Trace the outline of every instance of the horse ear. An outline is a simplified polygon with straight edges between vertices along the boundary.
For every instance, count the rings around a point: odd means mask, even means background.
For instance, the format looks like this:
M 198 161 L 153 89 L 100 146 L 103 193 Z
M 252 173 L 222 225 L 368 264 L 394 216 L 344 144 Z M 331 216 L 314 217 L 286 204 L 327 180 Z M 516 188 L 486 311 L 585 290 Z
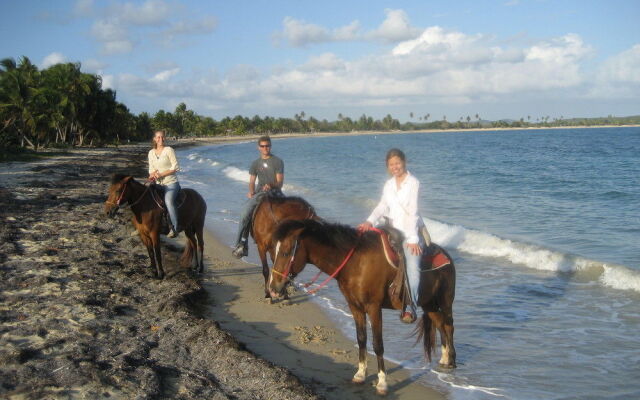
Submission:
M 123 185 L 124 184 L 127 183 L 133 179 L 133 176 L 128 176 L 126 177 L 122 180 Z

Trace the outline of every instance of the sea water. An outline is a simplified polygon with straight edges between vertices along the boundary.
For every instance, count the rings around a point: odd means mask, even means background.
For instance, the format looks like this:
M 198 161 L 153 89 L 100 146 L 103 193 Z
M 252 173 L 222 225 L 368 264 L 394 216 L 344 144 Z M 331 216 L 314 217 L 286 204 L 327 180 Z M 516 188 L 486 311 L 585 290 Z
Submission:
M 640 128 L 564 129 L 425 133 L 273 139 L 273 152 L 285 161 L 285 193 L 304 197 L 314 205 L 319 215 L 331 221 L 354 225 L 364 221 L 379 199 L 387 176 L 384 159 L 387 150 L 394 146 L 406 152 L 408 170 L 421 181 L 419 208 L 434 241 L 448 250 L 456 263 L 457 281 L 454 317 L 458 369 L 450 371 L 437 367 L 438 353 L 431 364 L 425 363 L 420 345 L 415 346 L 410 327 L 400 322 L 397 311 L 384 311 L 385 357 L 399 363 L 413 373 L 417 384 L 433 386 L 452 399 L 565 399 L 640 398 L 640 159 Z M 207 226 L 231 246 L 247 190 L 248 166 L 258 155 L 255 141 L 178 150 L 183 186 L 198 189 L 208 203 Z M 349 311 L 335 283 L 312 297 L 355 343 L 355 330 Z M 297 281 L 304 282 L 318 270 L 309 265 Z M 247 261 L 257 263 L 254 245 Z

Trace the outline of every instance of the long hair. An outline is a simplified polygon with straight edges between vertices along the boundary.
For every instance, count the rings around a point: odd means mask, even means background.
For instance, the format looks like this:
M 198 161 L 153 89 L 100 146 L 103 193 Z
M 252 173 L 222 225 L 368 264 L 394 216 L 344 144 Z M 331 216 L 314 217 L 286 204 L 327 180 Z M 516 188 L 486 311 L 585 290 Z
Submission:
M 155 137 L 157 133 L 161 133 L 164 138 L 166 139 L 166 132 L 163 130 L 156 130 L 153 135 L 152 138 L 151 143 L 152 141 L 152 148 L 155 149 L 157 148 L 157 144 L 155 141 Z

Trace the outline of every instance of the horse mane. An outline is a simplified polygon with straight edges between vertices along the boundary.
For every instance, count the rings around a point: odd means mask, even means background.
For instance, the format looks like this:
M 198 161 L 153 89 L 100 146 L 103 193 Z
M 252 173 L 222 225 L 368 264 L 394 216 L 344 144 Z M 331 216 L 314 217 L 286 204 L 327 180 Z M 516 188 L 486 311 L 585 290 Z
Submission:
M 111 184 L 119 183 L 120 182 L 127 177 L 132 175 L 122 174 L 120 173 L 116 173 L 112 175 L 111 180 Z
M 360 249 L 370 248 L 379 245 L 378 235 L 373 232 L 368 232 L 361 234 L 354 228 L 347 225 L 323 221 L 309 220 L 300 221 L 294 220 L 286 220 L 279 225 L 274 235 L 274 240 L 281 241 L 294 230 L 304 228 L 300 236 L 302 238 L 310 237 L 325 245 L 338 248 L 344 250 L 349 250 L 357 245 Z
M 294 196 L 276 196 L 269 194 L 268 197 L 269 201 L 270 201 L 275 204 L 282 204 L 288 202 L 294 202 L 301 203 L 309 208 L 313 210 L 314 209 L 312 205 L 304 199 L 302 197 Z

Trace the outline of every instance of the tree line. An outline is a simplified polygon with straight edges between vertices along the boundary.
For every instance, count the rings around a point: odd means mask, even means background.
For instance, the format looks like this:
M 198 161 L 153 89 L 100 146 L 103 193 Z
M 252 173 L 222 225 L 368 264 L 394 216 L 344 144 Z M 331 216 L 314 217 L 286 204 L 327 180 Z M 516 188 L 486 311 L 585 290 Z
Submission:
M 259 134 L 370 131 L 407 131 L 433 129 L 459 129 L 505 127 L 530 127 L 619 125 L 640 124 L 640 116 L 572 119 L 540 117 L 533 120 L 530 116 L 516 120 L 484 121 L 476 113 L 473 120 L 469 115 L 450 122 L 445 114 L 441 120 L 429 121 L 431 115 L 426 113 L 417 117 L 417 122 L 413 112 L 409 113 L 410 120 L 402 124 L 388 113 L 383 119 L 376 119 L 363 113 L 357 120 L 339 113 L 336 121 L 318 120 L 302 111 L 289 118 L 262 117 L 258 115 L 250 118 L 239 115 L 217 121 L 210 117 L 202 116 L 189 109 L 185 103 L 178 104 L 174 111 L 159 110 L 153 115 L 143 112 L 137 115 L 131 113 L 125 104 L 117 102 L 115 90 L 102 88 L 102 78 L 98 75 L 81 72 L 81 63 L 62 63 L 40 70 L 25 56 L 17 61 L 8 57 L 0 61 L 0 150 L 4 153 L 12 149 L 114 144 L 136 141 L 148 140 L 155 129 L 163 129 L 172 137 L 196 137 Z

